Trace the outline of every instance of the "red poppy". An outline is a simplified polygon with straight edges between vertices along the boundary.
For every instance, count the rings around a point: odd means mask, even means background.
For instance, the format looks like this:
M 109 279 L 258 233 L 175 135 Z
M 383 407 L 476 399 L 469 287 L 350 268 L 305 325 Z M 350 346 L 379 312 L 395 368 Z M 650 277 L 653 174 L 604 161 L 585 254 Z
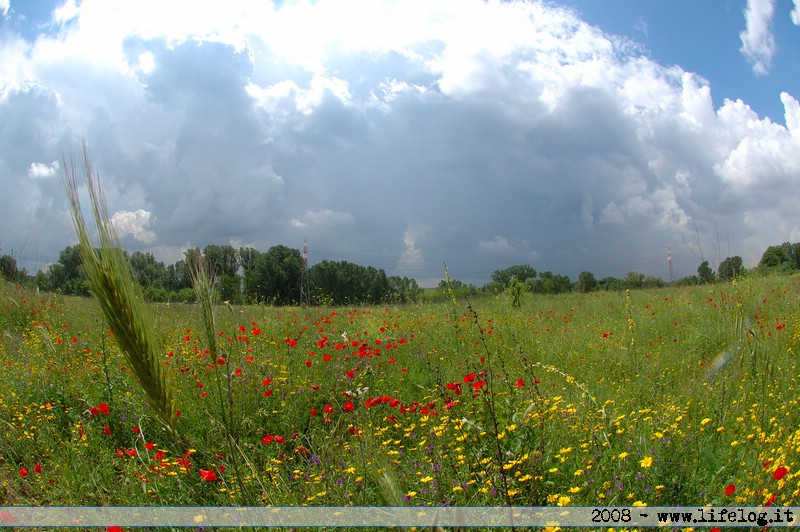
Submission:
M 22 467 L 21 467 L 19 471 L 19 476 L 22 478 L 24 478 L 28 476 L 28 471 L 26 468 Z
M 765 506 L 771 506 L 773 502 L 774 502 L 776 498 L 776 494 L 773 493 L 767 501 L 766 500 Z
M 91 407 L 90 409 L 90 413 L 92 416 L 96 416 L 100 413 L 99 409 L 95 407 Z
M 354 410 L 354 405 L 353 401 L 348 401 L 342 405 L 342 409 L 346 411 L 351 412 Z
M 34 471 L 38 474 L 42 474 L 40 473 L 42 472 L 41 465 L 37 462 L 34 467 Z
M 469 383 L 474 381 L 476 377 L 476 375 L 475 373 L 471 373 L 463 376 L 463 380 L 465 383 Z
M 108 531 L 106 532 L 123 532 L 123 530 L 121 527 L 117 526 L 108 526 L 106 530 Z
M 267 434 L 262 438 L 261 443 L 265 445 L 270 443 L 274 440 L 274 436 Z
M 520 378 L 516 382 L 516 387 L 519 388 L 523 386 L 524 386 L 525 382 L 524 380 Z
M 307 360 L 306 359 L 305 364 L 309 369 L 312 365 L 312 361 L 310 360 Z
M 208 482 L 212 482 L 217 480 L 217 477 L 213 470 L 206 470 L 200 469 L 200 472 L 201 480 Z
M 317 413 L 316 409 L 312 409 L 314 408 L 310 409 L 310 415 L 312 416 L 316 416 L 317 414 Z
M 479 380 L 473 383 L 473 387 L 476 391 L 477 390 L 481 388 L 486 385 L 486 382 L 483 380 Z
M 154 444 L 153 442 L 148 442 L 145 444 L 145 448 L 149 451 L 153 449 L 155 445 Z
M 734 484 L 732 483 L 725 488 L 725 494 L 726 496 L 730 496 L 734 494 L 736 488 Z
M 786 475 L 788 471 L 786 467 L 782 466 L 778 468 L 777 468 L 775 472 L 773 474 L 773 479 L 777 481 L 781 479 Z
M 331 404 L 326 404 L 323 410 L 326 414 L 330 414 L 333 412 L 333 408 Z

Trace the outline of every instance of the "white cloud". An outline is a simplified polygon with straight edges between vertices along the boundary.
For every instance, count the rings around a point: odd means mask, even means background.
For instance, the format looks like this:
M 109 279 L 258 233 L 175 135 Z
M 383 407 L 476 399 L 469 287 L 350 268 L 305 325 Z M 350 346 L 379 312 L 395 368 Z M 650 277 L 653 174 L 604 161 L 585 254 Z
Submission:
M 290 0 L 280 5 L 233 0 L 223 8 L 202 2 L 85 0 L 65 2 L 57 13 L 58 31 L 27 40 L 10 32 L 0 49 L 0 158 L 0 186 L 27 200 L 16 202 L 0 195 L 0 208 L 14 222 L 0 228 L 0 241 L 16 241 L 18 233 L 63 249 L 71 240 L 46 228 L 69 224 L 61 191 L 45 179 L 59 169 L 54 163 L 67 143 L 85 131 L 120 233 L 134 237 L 127 242 L 175 257 L 186 244 L 247 242 L 263 250 L 277 243 L 300 245 L 306 235 L 315 243 L 315 257 L 367 261 L 405 276 L 441 259 L 475 277 L 462 281 L 482 283 L 501 263 L 535 261 L 537 270 L 576 273 L 591 265 L 596 276 L 624 275 L 653 254 L 662 268 L 664 249 L 672 243 L 676 266 L 681 260 L 681 238 L 722 228 L 731 233 L 732 254 L 757 255 L 775 238 L 768 225 L 754 222 L 763 214 L 779 212 L 787 235 L 800 226 L 800 216 L 787 206 L 800 199 L 797 185 L 800 112 L 796 97 L 784 92 L 785 125 L 760 116 L 742 100 L 727 101 L 715 109 L 711 84 L 700 75 L 656 63 L 634 44 L 590 26 L 571 11 L 547 3 L 461 0 L 385 2 L 358 0 L 345 6 L 334 0 Z M 764 70 L 769 68 L 771 3 L 750 2 L 744 39 Z M 422 274 L 441 275 L 439 266 Z
M 0 0 L 0 15 L 5 16 L 8 12 L 10 8 L 10 0 Z
M 502 236 L 495 236 L 491 241 L 479 241 L 477 248 L 478 251 L 485 254 L 496 254 L 509 253 L 514 251 L 514 249 L 506 238 Z
M 766 75 L 770 70 L 773 56 L 776 50 L 776 45 L 771 26 L 774 13 L 774 0 L 748 0 L 744 13 L 746 25 L 746 29 L 739 34 L 742 44 L 740 50 L 748 61 L 752 64 L 754 73 L 758 75 Z
M 28 176 L 34 179 L 50 177 L 54 176 L 60 167 L 58 161 L 54 161 L 50 164 L 35 162 L 31 164 L 28 170 Z
M 120 238 L 130 234 L 137 241 L 147 244 L 153 243 L 156 239 L 156 234 L 152 231 L 148 229 L 152 217 L 151 213 L 142 209 L 134 211 L 117 211 L 111 216 L 110 221 Z
M 791 21 L 796 25 L 800 26 L 800 0 L 794 0 L 794 9 L 791 11 L 790 16 Z
M 416 233 L 421 230 L 409 228 L 403 233 L 403 243 L 404 249 L 396 266 L 403 271 L 413 270 L 423 265 L 425 260 L 422 250 L 417 247 L 416 241 L 417 237 Z

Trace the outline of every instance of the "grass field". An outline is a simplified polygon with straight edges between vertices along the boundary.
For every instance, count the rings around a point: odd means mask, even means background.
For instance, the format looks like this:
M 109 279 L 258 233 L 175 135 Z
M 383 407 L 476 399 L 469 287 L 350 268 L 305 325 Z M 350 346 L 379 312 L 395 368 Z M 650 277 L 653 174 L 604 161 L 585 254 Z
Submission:
M 217 356 L 212 355 L 199 308 L 192 305 L 148 305 L 161 362 L 179 414 L 174 434 L 155 415 L 93 299 L 68 298 L 2 285 L 0 328 L 0 505 L 653 505 L 800 505 L 800 386 L 797 363 L 800 346 L 800 277 L 739 278 L 735 283 L 641 291 L 537 296 L 526 294 L 517 308 L 505 296 L 416 306 L 365 308 L 276 308 L 257 306 L 215 308 Z

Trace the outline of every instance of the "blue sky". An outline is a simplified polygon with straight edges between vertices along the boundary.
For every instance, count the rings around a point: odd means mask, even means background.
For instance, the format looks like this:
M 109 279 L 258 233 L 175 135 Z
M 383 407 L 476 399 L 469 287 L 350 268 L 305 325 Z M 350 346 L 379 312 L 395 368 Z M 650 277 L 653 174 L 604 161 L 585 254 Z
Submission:
M 568 0 L 559 3 L 576 8 L 584 20 L 614 34 L 623 35 L 642 44 L 651 58 L 664 65 L 679 65 L 684 69 L 705 77 L 711 84 L 715 106 L 720 106 L 725 98 L 733 100 L 742 99 L 761 115 L 783 123 L 784 108 L 778 96 L 784 90 L 796 95 L 800 92 L 800 32 L 789 16 L 795 7 L 791 0 L 773 2 L 774 15 L 769 25 L 776 44 L 768 75 L 754 75 L 751 65 L 740 52 L 742 45 L 741 34 L 746 28 L 744 14 L 748 2 L 717 0 L 679 0 L 668 2 L 653 0 L 618 0 L 610 1 Z
M 800 241 L 800 7 L 791 0 L 707 1 L 579 1 L 383 0 L 258 2 L 231 0 L 222 7 L 192 1 L 122 0 L 0 1 L 0 187 L 8 193 L 0 195 L 0 253 L 12 253 L 30 272 L 47 267 L 64 247 L 75 242 L 62 184 L 62 154 L 85 139 L 102 178 L 110 213 L 126 249 L 153 252 L 158 259 L 172 264 L 188 247 L 222 243 L 265 250 L 278 243 L 299 248 L 307 237 L 311 261 L 348 260 L 435 285 L 443 276 L 443 261 L 456 279 L 483 285 L 495 269 L 522 263 L 575 278 L 584 269 L 600 278 L 635 271 L 668 278 L 667 249 L 672 250 L 674 277 L 695 274 L 702 259 L 713 265 L 736 254 L 753 266 L 768 245 Z

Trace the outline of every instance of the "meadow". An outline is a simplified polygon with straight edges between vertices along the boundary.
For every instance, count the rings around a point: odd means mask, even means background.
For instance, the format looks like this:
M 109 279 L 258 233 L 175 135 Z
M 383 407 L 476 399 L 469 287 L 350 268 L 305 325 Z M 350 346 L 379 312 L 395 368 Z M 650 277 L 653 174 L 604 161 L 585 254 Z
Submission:
M 553 506 L 800 505 L 800 387 L 797 364 L 800 347 L 800 276 L 762 277 L 755 275 L 726 284 L 551 296 L 524 294 L 517 308 L 506 295 L 395 307 L 323 307 L 215 306 L 215 339 L 204 333 L 203 308 L 192 304 L 148 304 L 160 362 L 177 411 L 174 431 L 154 413 L 95 300 L 40 293 L 6 283 L 0 289 L 0 505 L 156 505 Z

